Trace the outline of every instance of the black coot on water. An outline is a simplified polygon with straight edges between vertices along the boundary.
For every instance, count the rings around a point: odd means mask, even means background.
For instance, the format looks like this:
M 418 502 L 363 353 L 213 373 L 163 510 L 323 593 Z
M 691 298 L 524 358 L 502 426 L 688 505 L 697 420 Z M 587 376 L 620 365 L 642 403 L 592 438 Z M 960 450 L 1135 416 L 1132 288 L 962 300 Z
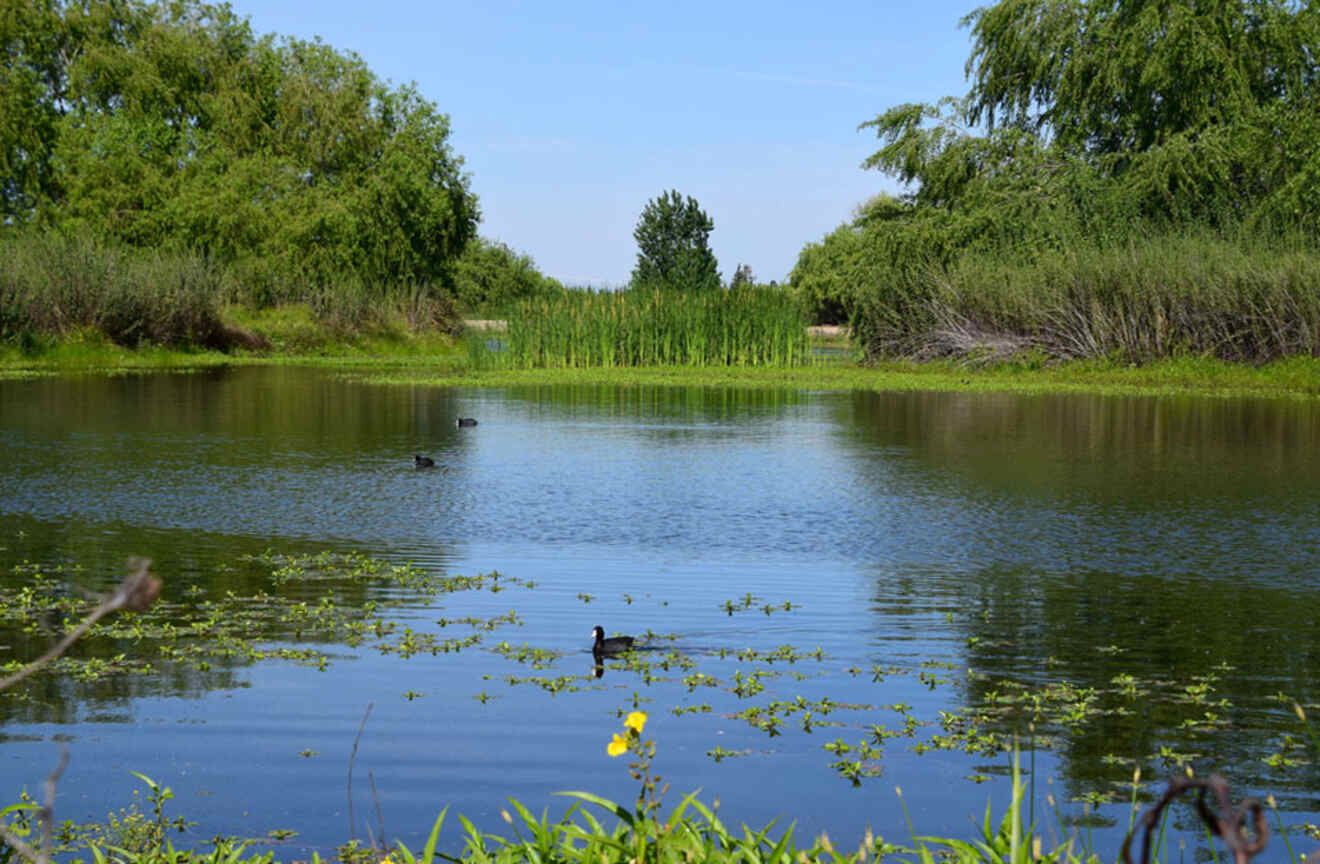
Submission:
M 603 628 L 599 625 L 593 628 L 592 634 L 595 639 L 592 650 L 594 656 L 612 656 L 624 653 L 632 649 L 634 642 L 634 638 L 630 636 L 620 636 L 605 638 Z

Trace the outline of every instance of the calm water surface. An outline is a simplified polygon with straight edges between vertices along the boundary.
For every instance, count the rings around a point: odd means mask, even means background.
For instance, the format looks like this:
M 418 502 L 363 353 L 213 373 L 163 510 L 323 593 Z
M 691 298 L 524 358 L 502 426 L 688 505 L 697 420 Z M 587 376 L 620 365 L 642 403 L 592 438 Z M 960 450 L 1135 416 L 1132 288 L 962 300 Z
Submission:
M 518 584 L 447 594 L 430 604 L 383 585 L 342 592 L 351 603 L 379 602 L 399 625 L 446 638 L 472 632 L 454 619 L 517 615 L 462 652 L 400 656 L 372 643 L 320 645 L 334 656 L 324 669 L 279 660 L 178 663 L 86 681 L 51 675 L 0 699 L 0 763 L 7 796 L 38 787 L 67 741 L 72 759 L 62 782 L 58 816 L 91 821 L 127 803 L 138 770 L 175 789 L 172 811 L 199 822 L 191 837 L 298 830 L 283 858 L 379 830 L 368 780 L 374 780 L 386 834 L 418 845 L 444 805 L 497 832 L 507 796 L 558 815 L 569 803 L 553 792 L 583 788 L 626 802 L 636 793 L 624 763 L 604 754 L 623 712 L 643 708 L 672 801 L 696 788 L 733 824 L 784 818 L 850 846 L 865 830 L 906 841 L 898 784 L 920 832 L 967 837 L 988 796 L 1005 806 L 1007 757 L 947 736 L 967 726 L 940 719 L 981 712 L 975 730 L 1034 740 L 1039 807 L 1049 792 L 1077 817 L 1082 796 L 1127 796 L 1134 767 L 1157 779 L 1191 766 L 1226 773 L 1237 794 L 1275 794 L 1292 824 L 1318 820 L 1320 780 L 1291 704 L 1316 705 L 1320 621 L 1320 403 L 1292 401 L 795 392 L 692 388 L 557 387 L 472 390 L 372 386 L 311 369 L 242 369 L 197 374 L 0 380 L 0 582 L 21 588 L 35 563 L 64 573 L 69 592 L 113 585 L 130 553 L 152 556 L 172 602 L 268 590 L 315 600 L 321 589 L 274 586 L 253 555 L 353 551 L 451 576 L 498 571 Z M 596 679 L 587 634 L 598 622 L 611 632 L 662 634 L 644 655 L 657 662 L 671 650 L 691 665 L 648 673 L 610 662 Z M 809 732 L 799 709 L 770 732 L 734 714 L 800 698 L 815 704 Z M 875 745 L 859 788 L 840 775 L 828 743 Z M 1094 837 L 1110 857 L 1127 822 L 1126 809 L 1102 804 Z M 15 627 L 0 632 L 0 662 L 34 656 L 46 645 Z M 495 651 L 501 641 L 558 652 L 543 670 Z M 354 823 L 349 826 L 346 779 L 353 739 L 371 704 L 354 765 Z M 90 657 L 134 650 L 106 638 L 80 647 Z M 746 654 L 788 645 L 797 661 L 768 663 Z M 261 636 L 267 646 L 299 641 L 277 620 Z M 436 471 L 413 471 L 412 453 L 432 455 Z M 563 679 L 559 692 L 517 679 Z M 456 416 L 479 417 L 476 429 L 455 429 Z M 759 671 L 759 692 L 734 690 Z M 683 681 L 697 670 L 719 686 Z

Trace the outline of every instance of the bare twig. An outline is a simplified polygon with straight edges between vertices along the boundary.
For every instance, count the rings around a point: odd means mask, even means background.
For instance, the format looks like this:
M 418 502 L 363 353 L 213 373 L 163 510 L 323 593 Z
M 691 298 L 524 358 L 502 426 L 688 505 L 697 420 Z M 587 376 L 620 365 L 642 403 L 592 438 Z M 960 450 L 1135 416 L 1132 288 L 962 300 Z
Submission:
M 127 560 L 130 572 L 113 594 L 106 598 L 75 628 L 44 654 L 7 678 L 0 680 L 0 691 L 4 691 L 38 671 L 59 657 L 100 619 L 120 609 L 142 611 L 149 607 L 159 595 L 162 583 L 150 572 L 151 558 L 132 557 Z M 38 813 L 42 826 L 42 847 L 36 851 L 5 825 L 0 822 L 0 839 L 23 858 L 35 864 L 48 864 L 54 820 L 54 805 L 58 782 L 69 760 L 68 749 L 62 746 L 58 764 L 45 781 L 45 802 Z
M 353 742 L 348 768 L 347 777 L 348 817 L 350 825 L 350 840 L 356 839 L 353 810 L 353 804 L 351 788 L 353 767 L 361 735 L 372 710 L 374 706 L 374 701 L 368 704 L 361 723 Z
M 47 778 L 45 782 L 45 804 L 37 811 L 42 828 L 42 843 L 40 849 L 34 849 L 6 825 L 0 821 L 0 839 L 20 856 L 33 864 L 49 864 L 54 816 L 54 805 L 57 783 L 69 760 L 68 748 L 61 744 L 60 757 L 56 767 Z
M 78 627 L 71 631 L 45 654 L 30 663 L 11 676 L 0 681 L 0 691 L 5 690 L 28 677 L 59 657 L 78 639 L 103 617 L 121 609 L 141 611 L 149 607 L 159 595 L 162 584 L 150 571 L 151 558 L 132 557 L 127 561 L 131 571 L 113 594 L 103 600 Z
M 33 849 L 29 845 L 2 823 L 0 823 L 0 839 L 23 858 L 35 864 L 48 864 L 44 854 Z

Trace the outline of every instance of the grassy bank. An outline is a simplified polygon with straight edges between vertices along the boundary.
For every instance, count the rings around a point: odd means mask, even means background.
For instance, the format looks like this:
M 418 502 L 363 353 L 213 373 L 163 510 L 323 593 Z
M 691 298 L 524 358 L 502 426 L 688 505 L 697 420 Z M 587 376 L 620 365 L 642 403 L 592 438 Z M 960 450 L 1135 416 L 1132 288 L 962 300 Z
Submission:
M 1264 363 L 1291 356 L 1320 356 L 1320 253 L 1306 238 L 1191 230 L 1150 232 L 1107 243 L 1083 236 L 1041 253 L 1024 254 L 1018 250 L 962 255 L 948 264 L 887 269 L 859 294 L 855 325 L 862 346 L 872 359 L 895 357 L 996 359 L 1033 352 L 1055 360 L 1105 358 L 1141 363 L 1189 355 L 1210 357 L 1231 362 Z
M 318 366 L 339 370 L 371 383 L 466 387 L 495 387 L 569 385 L 738 387 L 766 389 L 1044 393 L 1091 393 L 1109 395 L 1189 395 L 1219 397 L 1320 398 L 1320 358 L 1298 357 L 1258 366 L 1187 357 L 1136 365 L 1103 360 L 1085 360 L 1054 364 L 1027 361 L 1007 362 L 970 367 L 950 360 L 919 362 L 895 361 L 863 366 L 848 362 L 791 368 L 679 366 L 575 369 L 477 370 L 470 367 L 462 345 L 445 336 L 389 331 L 338 337 L 317 329 L 306 310 L 282 309 L 243 318 L 248 325 L 283 349 L 275 353 L 153 348 L 127 349 L 93 333 L 77 333 L 29 352 L 0 345 L 0 376 L 17 377 L 40 374 L 145 372 L 272 364 Z
M 782 290 L 751 287 L 707 295 L 571 291 L 523 303 L 502 336 L 504 350 L 490 351 L 481 333 L 462 341 L 456 309 L 423 286 L 399 286 L 369 292 L 357 281 L 272 287 L 188 253 L 141 253 L 56 234 L 0 234 L 0 374 L 157 370 L 276 363 L 382 370 L 372 380 L 475 386 L 554 383 L 664 384 L 832 389 L 1235 395 L 1315 397 L 1320 386 L 1320 257 L 1299 242 L 1225 238 L 1203 234 L 1155 235 L 1119 246 L 1077 241 L 1072 251 L 1012 260 L 984 255 L 914 274 L 871 296 L 856 322 L 857 341 L 871 361 L 863 368 L 841 357 L 813 357 L 812 347 L 840 348 L 840 334 L 805 333 L 802 312 Z M 898 354 L 923 362 L 894 361 Z
M 222 307 L 218 312 L 224 326 L 247 333 L 260 346 L 219 348 L 201 346 L 121 345 L 93 326 L 72 328 L 65 332 L 0 342 L 0 374 L 16 375 L 50 373 L 104 373 L 193 369 L 241 365 L 283 364 L 346 367 L 465 366 L 463 347 L 447 333 L 431 329 L 414 329 L 402 318 L 383 319 L 370 325 L 350 329 L 327 326 L 307 304 L 294 304 L 256 310 L 236 305 Z
M 1312 399 L 1320 397 L 1320 359 L 1296 358 L 1258 367 L 1197 358 L 1184 358 L 1136 366 L 1105 361 L 1083 361 L 1047 366 L 1030 363 L 1006 363 L 970 368 L 948 361 L 886 363 L 873 366 L 847 364 L 794 368 L 662 367 L 599 369 L 551 369 L 478 371 L 464 368 L 387 370 L 362 374 L 362 380 L 384 384 L 422 384 L 459 387 L 543 386 L 569 384 L 627 386 L 692 386 L 837 390 L 988 392 L 1031 394 L 1058 393 L 1090 393 L 1110 395 L 1191 395 L 1221 397 L 1245 396 Z

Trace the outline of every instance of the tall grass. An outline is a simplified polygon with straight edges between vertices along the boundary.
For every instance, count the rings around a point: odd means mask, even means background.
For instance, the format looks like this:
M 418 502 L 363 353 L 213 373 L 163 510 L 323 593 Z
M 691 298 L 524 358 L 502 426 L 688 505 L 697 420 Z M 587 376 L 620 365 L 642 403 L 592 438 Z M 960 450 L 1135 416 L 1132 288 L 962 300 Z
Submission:
M 868 357 L 1001 356 L 1035 351 L 1054 358 L 1107 357 L 1136 362 L 1186 355 L 1208 356 L 1227 361 L 1261 363 L 1289 356 L 1320 356 L 1320 248 L 1301 239 L 1282 240 L 1240 235 L 1227 236 L 1207 230 L 1198 232 L 1150 233 L 1109 245 L 1083 239 L 1059 249 L 1024 258 L 1001 254 L 962 257 L 948 266 L 913 267 L 864 299 L 854 325 Z
M 142 342 L 218 346 L 224 335 L 219 312 L 220 299 L 227 290 L 227 275 L 204 259 L 186 255 L 137 257 L 90 240 L 51 234 L 14 234 L 0 232 L 0 339 L 25 342 L 47 335 L 59 336 L 90 328 L 101 332 L 120 345 L 136 345 Z
M 52 232 L 0 230 L 0 340 L 28 347 L 86 330 L 98 332 L 124 347 L 145 344 L 176 347 L 265 347 L 262 339 L 223 322 L 222 311 L 228 303 L 254 309 L 291 304 L 306 305 L 319 325 L 332 332 L 345 333 L 403 327 L 416 331 L 437 330 L 457 334 L 461 328 L 453 297 L 431 285 L 405 284 L 370 286 L 351 273 L 323 281 L 287 281 L 276 285 L 259 275 L 223 265 L 199 254 L 182 251 L 145 251 Z
M 727 291 L 691 293 L 644 289 L 610 292 L 571 289 L 553 296 L 520 303 L 509 321 L 502 351 L 490 351 L 484 338 L 470 339 L 472 364 L 478 368 L 574 368 L 677 365 L 704 366 L 796 366 L 808 361 L 810 348 L 805 328 L 807 323 L 800 307 L 786 292 L 759 286 L 738 287 Z

